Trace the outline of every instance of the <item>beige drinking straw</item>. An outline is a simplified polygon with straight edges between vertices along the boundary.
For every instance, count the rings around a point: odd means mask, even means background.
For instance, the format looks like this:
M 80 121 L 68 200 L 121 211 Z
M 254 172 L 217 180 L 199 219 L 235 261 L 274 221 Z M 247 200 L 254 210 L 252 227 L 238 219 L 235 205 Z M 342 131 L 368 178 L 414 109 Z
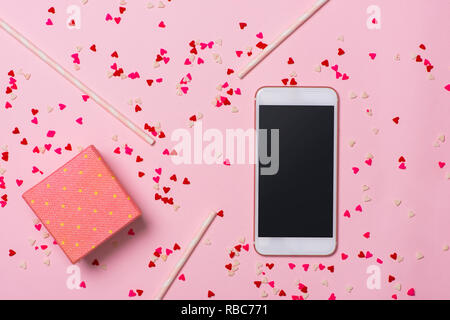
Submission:
M 271 43 L 255 58 L 248 63 L 238 74 L 238 76 L 240 79 L 244 78 L 247 73 L 248 73 L 259 63 L 276 48 L 287 38 L 298 28 L 320 9 L 323 5 L 330 0 L 317 0 L 316 2 L 310 9 L 297 19 L 295 23 L 282 33 Z
M 100 106 L 145 141 L 151 145 L 155 144 L 155 139 L 149 135 L 143 130 L 137 126 L 130 120 L 122 114 L 114 107 L 85 85 L 46 54 L 0 18 L 0 27 L 35 54 L 38 57 L 71 83 L 80 90 L 86 94 Z
M 193 251 L 196 247 L 206 231 L 213 221 L 217 214 L 216 212 L 211 212 L 203 223 L 200 229 L 195 236 L 191 241 L 180 259 L 175 266 L 168 278 L 163 284 L 158 293 L 155 297 L 155 300 L 161 300 L 164 296 L 175 279 L 178 274 L 181 270 Z

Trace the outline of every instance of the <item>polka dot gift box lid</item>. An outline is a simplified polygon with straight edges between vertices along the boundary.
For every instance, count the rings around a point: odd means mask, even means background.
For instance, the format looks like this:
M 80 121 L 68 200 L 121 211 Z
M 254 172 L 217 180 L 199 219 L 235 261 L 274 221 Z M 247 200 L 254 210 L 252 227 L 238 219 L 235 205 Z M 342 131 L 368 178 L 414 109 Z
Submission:
M 140 211 L 103 160 L 95 147 L 91 145 L 71 160 L 35 186 L 22 195 L 25 200 L 62 249 L 73 264 L 78 261 L 118 231 L 141 215 Z

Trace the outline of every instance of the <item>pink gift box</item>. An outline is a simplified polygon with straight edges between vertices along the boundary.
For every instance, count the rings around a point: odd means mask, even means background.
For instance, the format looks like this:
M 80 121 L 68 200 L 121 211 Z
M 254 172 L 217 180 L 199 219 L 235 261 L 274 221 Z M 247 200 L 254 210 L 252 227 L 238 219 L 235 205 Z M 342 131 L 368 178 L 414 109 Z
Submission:
M 72 263 L 75 263 L 85 256 L 117 232 L 140 216 L 141 212 L 120 184 L 115 176 L 103 160 L 94 146 L 90 146 L 74 158 L 58 169 L 49 176 L 23 194 L 24 199 L 57 242 Z

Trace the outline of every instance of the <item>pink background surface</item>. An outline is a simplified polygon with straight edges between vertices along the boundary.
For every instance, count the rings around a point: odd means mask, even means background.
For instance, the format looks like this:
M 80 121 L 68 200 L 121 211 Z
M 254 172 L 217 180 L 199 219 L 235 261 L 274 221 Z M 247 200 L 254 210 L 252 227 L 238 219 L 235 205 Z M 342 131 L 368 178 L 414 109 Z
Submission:
M 92 102 L 83 102 L 80 92 L 7 34 L 1 30 L 0 80 L 4 89 L 8 83 L 8 70 L 15 69 L 19 88 L 11 109 L 4 108 L 7 97 L 2 90 L 0 116 L 0 146 L 8 146 L 9 162 L 0 161 L 6 182 L 7 206 L 0 209 L 2 228 L 0 235 L 0 298 L 109 299 L 127 299 L 129 290 L 143 289 L 144 293 L 135 299 L 152 298 L 182 253 L 178 250 L 150 270 L 147 266 L 155 247 L 171 248 L 176 241 L 183 250 L 209 211 L 223 209 L 225 216 L 216 220 L 205 236 L 212 245 L 200 244 L 183 270 L 186 281 L 176 280 L 166 297 L 172 299 L 194 298 L 206 299 L 208 290 L 213 290 L 217 299 L 259 299 L 264 289 L 270 298 L 290 299 L 301 294 L 296 285 L 297 279 L 308 287 L 309 299 L 327 299 L 333 292 L 337 299 L 390 299 L 394 293 L 399 298 L 448 298 L 450 253 L 441 249 L 449 240 L 450 181 L 446 178 L 450 164 L 450 142 L 432 147 L 440 133 L 449 138 L 449 92 L 443 88 L 449 83 L 448 1 L 331 1 L 243 80 L 225 74 L 228 67 L 237 71 L 249 58 L 236 56 L 235 51 L 251 46 L 256 55 L 257 32 L 262 32 L 267 44 L 312 4 L 306 1 L 172 1 L 163 8 L 146 9 L 146 1 L 130 1 L 120 23 L 105 20 L 105 15 L 118 16 L 119 2 L 89 2 L 81 7 L 81 30 L 69 30 L 65 25 L 67 7 L 75 1 L 16 1 L 0 3 L 1 16 L 69 70 L 73 70 L 72 55 L 80 45 L 81 70 L 74 72 L 81 80 L 139 124 L 160 121 L 167 136 L 151 148 Z M 230 278 L 224 266 L 230 262 L 227 251 L 243 236 L 250 243 L 253 236 L 253 173 L 251 165 L 174 165 L 162 151 L 173 146 L 169 136 L 174 129 L 187 127 L 189 116 L 203 112 L 203 128 L 253 128 L 253 96 L 258 87 L 278 84 L 293 71 L 300 85 L 332 86 L 340 93 L 340 128 L 338 246 L 337 253 L 329 257 L 262 257 L 251 248 L 238 257 L 240 265 L 234 276 Z M 77 146 L 95 145 L 143 212 L 143 217 L 131 225 L 136 235 L 129 236 L 126 229 L 79 263 L 86 288 L 70 291 L 66 286 L 68 260 L 60 249 L 34 228 L 33 214 L 20 196 L 43 177 L 30 171 L 35 165 L 47 175 L 76 155 Z M 153 200 L 154 168 L 163 170 L 162 179 L 181 208 L 176 213 L 171 206 Z M 227 81 L 243 95 L 230 97 L 239 112 L 231 113 L 229 107 L 214 108 L 210 103 L 218 93 L 216 86 Z M 185 66 L 190 40 L 211 41 L 222 39 L 223 45 L 200 51 L 204 65 Z M 108 79 L 105 74 L 115 60 L 109 56 L 115 49 L 119 54 L 118 64 L 127 72 L 138 71 L 142 79 Z M 278 297 L 266 283 L 258 289 L 252 282 L 263 278 L 256 274 L 257 263 L 275 263 L 272 270 L 262 267 L 269 281 L 275 281 L 275 287 L 286 292 L 286 297 Z M 369 290 L 366 286 L 366 267 L 373 264 L 381 266 L 381 290 Z M 368 30 L 366 8 L 372 4 L 381 6 L 381 30 Z M 325 58 L 351 76 L 348 81 L 336 80 L 332 71 L 325 67 L 319 74 L 313 70 Z M 428 80 L 425 67 L 411 59 L 411 54 L 419 54 L 431 61 L 435 80 Z M 28 237 L 51 247 L 50 266 L 44 265 L 45 254 L 28 244 Z M 176 84 L 189 71 L 193 78 L 186 95 L 176 96 Z M 170 62 L 154 70 L 153 61 L 160 48 L 167 49 Z M 115 148 L 126 144 L 134 148 L 133 156 L 112 153 Z M 137 114 L 126 101 L 141 97 L 143 110 Z M 33 154 L 32 149 L 50 142 L 54 148 L 44 154 Z M 369 93 L 369 99 L 349 99 L 349 91 Z M 335 266 L 335 272 L 312 270 L 312 264 Z M 75 151 L 56 154 L 53 149 L 70 143 Z M 39 109 L 39 125 L 31 124 L 31 108 Z M 146 85 L 145 79 L 164 78 L 163 84 Z M 374 257 L 367 259 L 357 258 L 359 251 L 370 251 Z M 393 261 L 389 256 L 393 251 L 405 259 L 401 263 Z M 364 163 L 368 152 L 375 155 L 371 167 Z M 406 170 L 398 169 L 400 155 L 406 158 Z M 18 74 L 19 68 L 32 74 L 28 81 Z M 224 64 L 214 63 L 212 52 L 220 54 Z M 169 176 L 177 173 L 179 182 L 170 184 Z M 48 130 L 56 130 L 54 139 L 45 137 Z M 90 265 L 95 258 L 107 269 Z M 189 177 L 190 185 L 180 184 L 181 177 Z M 405 295 L 409 288 L 415 288 L 415 297 Z M 134 162 L 137 154 L 146 159 L 141 163 Z M 28 147 L 19 144 L 23 137 L 28 139 Z M 359 203 L 363 209 L 362 214 L 353 210 Z M 64 111 L 58 109 L 59 102 L 68 105 Z M 302 264 L 311 264 L 307 273 L 301 268 Z M 242 31 L 238 22 L 245 22 L 249 25 Z M 378 53 L 374 60 L 369 59 L 368 52 Z M 17 125 L 21 135 L 10 134 Z M 344 49 L 345 55 L 337 56 L 338 47 Z M 416 252 L 423 253 L 424 259 L 416 260 Z M 365 108 L 372 108 L 373 116 L 365 114 Z M 403 286 L 400 292 L 393 288 L 398 282 Z M 290 56 L 296 61 L 291 66 L 286 63 Z M 401 117 L 398 126 L 391 119 L 397 116 Z M 342 217 L 346 209 L 350 211 L 351 218 Z M 11 257 L 7 254 L 11 248 L 18 253 Z M 388 283 L 388 275 L 396 276 L 394 282 Z M 344 262 L 341 258 L 341 252 L 350 256 Z M 346 290 L 348 285 L 355 287 L 350 295 Z M 366 194 L 373 199 L 369 202 L 362 201 Z M 418 49 L 421 42 L 427 46 L 425 51 Z M 46 12 L 53 5 L 57 14 Z M 97 53 L 88 49 L 95 42 Z M 364 183 L 371 188 L 365 192 L 361 189 Z M 162 19 L 167 28 L 157 28 Z M 83 126 L 74 121 L 83 116 Z M 352 167 L 359 167 L 358 175 L 353 174 Z M 395 199 L 403 201 L 399 207 L 394 205 Z M 414 218 L 407 217 L 410 210 L 416 213 Z M 24 260 L 28 270 L 18 267 Z M 45 26 L 48 17 L 55 25 Z M 363 237 L 364 232 L 370 232 L 370 240 Z M 297 266 L 291 271 L 287 263 L 293 263 Z M 439 160 L 448 163 L 441 170 Z M 357 141 L 353 148 L 349 147 L 350 140 Z M 55 107 L 52 113 L 47 112 L 47 106 Z M 138 170 L 147 174 L 138 179 Z M 15 179 L 24 179 L 19 188 Z M 400 61 L 393 60 L 395 54 L 400 54 Z M 380 129 L 378 135 L 373 134 L 372 128 Z M 110 138 L 118 134 L 118 143 Z M 328 288 L 320 283 L 328 280 Z M 344 42 L 336 40 L 343 34 Z

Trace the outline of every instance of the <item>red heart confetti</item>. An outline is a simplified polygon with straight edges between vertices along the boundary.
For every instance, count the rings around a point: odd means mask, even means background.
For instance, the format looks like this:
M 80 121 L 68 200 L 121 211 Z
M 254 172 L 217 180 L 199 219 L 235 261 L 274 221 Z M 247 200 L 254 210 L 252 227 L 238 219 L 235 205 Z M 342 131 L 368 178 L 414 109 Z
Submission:
M 239 25 L 240 29 L 242 29 L 243 30 L 247 25 L 248 24 L 244 22 L 240 22 Z

